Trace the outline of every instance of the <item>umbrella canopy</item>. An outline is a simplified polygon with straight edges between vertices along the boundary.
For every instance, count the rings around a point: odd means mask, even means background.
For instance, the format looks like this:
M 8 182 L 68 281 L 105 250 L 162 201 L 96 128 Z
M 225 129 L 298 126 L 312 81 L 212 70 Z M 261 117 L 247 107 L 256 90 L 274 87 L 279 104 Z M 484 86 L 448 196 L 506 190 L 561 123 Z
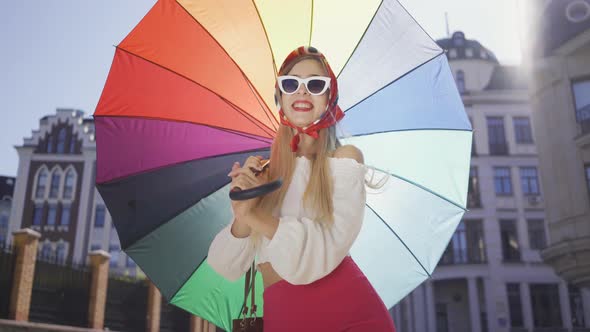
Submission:
M 279 123 L 273 96 L 277 67 L 290 51 L 301 45 L 312 45 L 325 54 L 338 77 L 341 108 L 347 113 L 341 124 L 348 134 L 344 141 L 363 150 L 365 162 L 390 179 L 384 187 L 373 194 L 369 189 L 364 225 L 351 253 L 387 306 L 391 307 L 431 275 L 465 211 L 472 135 L 472 129 L 463 107 L 444 53 L 396 0 L 339 1 L 335 0 L 276 1 L 224 0 L 160 0 L 117 47 L 111 69 L 95 113 L 97 152 L 97 187 L 111 214 L 123 249 L 157 286 L 168 301 L 227 329 L 240 310 L 243 299 L 243 279 L 231 283 L 215 273 L 207 263 L 206 254 L 215 235 L 231 221 L 228 174 L 234 161 L 241 161 L 254 154 L 266 156 Z

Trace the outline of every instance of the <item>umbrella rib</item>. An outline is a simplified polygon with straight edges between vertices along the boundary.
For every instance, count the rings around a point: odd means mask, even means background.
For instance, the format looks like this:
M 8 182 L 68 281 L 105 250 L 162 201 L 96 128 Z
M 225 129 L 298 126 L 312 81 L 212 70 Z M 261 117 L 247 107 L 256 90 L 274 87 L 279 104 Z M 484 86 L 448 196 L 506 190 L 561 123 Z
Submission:
M 310 26 L 309 39 L 308 46 L 311 46 L 312 34 L 313 30 L 314 12 L 314 0 L 311 0 L 311 5 L 310 12 L 311 10 L 310 17 Z
M 274 72 L 275 76 L 275 80 L 278 73 L 278 68 L 277 70 L 276 62 L 273 51 L 272 46 L 270 42 L 266 28 L 263 22 L 258 9 L 256 5 L 255 0 L 252 0 L 252 3 L 255 9 L 264 32 L 271 55 L 273 63 Z
M 444 51 L 443 51 L 426 60 L 404 74 L 398 77 L 392 81 L 380 88 L 369 94 L 364 98 L 353 105 L 347 108 L 344 112 L 347 112 L 358 105 L 389 86 L 394 83 L 421 67 L 427 63 L 438 57 L 443 54 L 444 54 Z
M 255 90 L 254 90 L 252 85 L 245 75 L 244 74 L 244 78 L 247 80 L 249 88 L 250 88 L 254 95 L 255 95 L 256 99 L 261 107 L 264 108 L 264 107 L 261 103 L 261 98 Z M 272 118 L 267 111 L 264 112 L 267 117 L 272 125 L 273 125 L 274 130 L 277 131 L 278 129 L 277 125 L 275 124 L 276 120 L 273 116 Z
M 340 75 L 344 70 L 344 69 L 347 65 L 363 39 L 372 23 L 381 7 L 384 1 L 385 0 L 381 0 L 381 1 L 374 14 L 362 35 L 359 39 L 355 47 L 351 53 L 343 66 L 337 76 L 338 79 Z
M 187 15 L 193 19 L 197 24 L 203 28 L 203 29 L 211 38 L 224 52 L 228 57 L 234 64 L 248 82 L 251 83 L 250 81 L 240 67 L 235 61 L 229 54 L 225 48 L 220 44 L 218 40 L 214 38 L 211 34 L 195 17 L 191 15 L 189 11 L 185 8 L 176 0 L 175 2 L 185 11 Z M 263 99 L 263 102 L 266 107 L 262 107 L 263 112 L 267 114 L 267 110 L 270 111 L 269 107 Z M 258 94 L 258 92 L 255 87 L 254 89 Z
M 157 120 L 171 122 L 175 122 L 191 124 L 199 125 L 222 131 L 227 132 L 243 137 L 248 138 L 265 143 L 270 143 L 268 141 L 263 139 L 264 137 L 241 131 L 222 127 L 215 126 L 210 124 L 197 122 L 179 120 L 177 119 L 171 119 L 155 117 L 142 116 L 122 115 L 93 115 L 94 118 L 100 117 L 101 118 L 119 118 L 140 119 Z
M 406 129 L 398 129 L 375 132 L 360 134 L 353 135 L 348 137 L 360 137 L 380 134 L 384 134 L 394 132 L 415 131 L 420 131 L 424 130 L 433 131 L 464 131 L 471 132 L 474 130 L 470 129 L 448 128 L 410 128 Z
M 261 148 L 234 152 L 230 152 L 222 154 L 209 156 L 187 160 L 180 161 L 144 170 L 138 172 L 117 177 L 110 179 L 106 182 L 96 183 L 99 185 L 107 185 L 111 184 L 115 182 L 120 182 L 142 174 L 158 171 L 158 170 L 196 161 L 204 160 L 232 155 L 269 151 L 271 147 L 264 147 L 266 148 Z M 177 213 L 173 214 L 173 216 L 165 220 L 173 219 L 188 208 L 188 207 Z M 214 192 L 220 189 L 221 187 L 213 191 Z
M 387 171 L 381 169 L 377 167 L 371 166 L 373 168 L 381 172 L 397 178 L 403 181 L 420 188 L 427 192 L 428 192 L 444 200 L 462 210 L 465 212 L 469 211 L 469 210 L 457 203 L 443 196 L 424 186 L 413 181 L 403 177 Z
M 365 204 L 382 222 L 398 239 L 404 246 L 408 251 L 411 254 L 421 267 L 428 276 L 429 278 L 433 277 L 431 275 L 416 256 L 408 246 L 401 238 L 389 225 L 369 204 Z
M 245 111 L 239 107 L 212 90 L 199 83 L 194 80 L 161 65 L 134 53 L 118 46 L 115 48 L 138 58 L 148 62 L 156 66 L 168 71 L 193 83 L 212 93 L 213 94 L 229 105 L 240 114 L 255 125 L 268 134 L 272 136 L 274 133 L 272 129 L 253 117 Z

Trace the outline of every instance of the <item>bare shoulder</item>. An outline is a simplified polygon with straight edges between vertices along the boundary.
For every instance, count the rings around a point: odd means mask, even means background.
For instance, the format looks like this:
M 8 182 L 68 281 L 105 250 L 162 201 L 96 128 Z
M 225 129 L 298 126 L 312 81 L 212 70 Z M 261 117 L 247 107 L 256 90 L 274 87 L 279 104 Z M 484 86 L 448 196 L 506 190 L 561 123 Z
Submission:
M 338 147 L 334 152 L 334 157 L 337 158 L 348 158 L 356 160 L 358 163 L 363 164 L 364 162 L 364 158 L 362 153 L 360 149 L 359 149 L 353 145 L 345 145 Z

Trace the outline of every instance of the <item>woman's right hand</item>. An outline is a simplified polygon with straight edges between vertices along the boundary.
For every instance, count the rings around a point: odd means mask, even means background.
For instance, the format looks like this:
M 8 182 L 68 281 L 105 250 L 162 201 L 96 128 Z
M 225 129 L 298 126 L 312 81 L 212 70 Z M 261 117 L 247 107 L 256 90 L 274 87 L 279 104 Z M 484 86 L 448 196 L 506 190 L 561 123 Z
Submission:
M 250 156 L 241 168 L 239 162 L 235 162 L 228 176 L 232 177 L 230 188 L 238 187 L 242 190 L 244 190 L 259 186 L 265 183 L 266 176 L 262 175 L 258 176 L 253 171 L 261 171 L 262 169 L 261 165 L 262 157 L 258 156 Z M 240 222 L 240 218 L 249 213 L 256 205 L 259 199 L 258 197 L 250 200 L 240 201 L 231 201 L 233 213 L 234 213 L 235 221 L 232 230 L 234 234 L 239 237 L 246 237 L 250 232 L 250 227 Z

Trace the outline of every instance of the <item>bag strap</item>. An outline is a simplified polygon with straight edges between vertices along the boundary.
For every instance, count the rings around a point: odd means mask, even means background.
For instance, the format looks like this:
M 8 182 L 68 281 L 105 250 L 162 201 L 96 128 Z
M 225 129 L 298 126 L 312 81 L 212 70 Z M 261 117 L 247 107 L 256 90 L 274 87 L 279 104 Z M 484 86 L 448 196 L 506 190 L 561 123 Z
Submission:
M 241 313 L 240 316 L 244 315 L 244 317 L 248 314 L 248 310 L 247 301 L 249 287 L 252 268 L 251 266 L 250 268 L 246 274 L 244 286 L 244 299 L 243 308 Z
M 253 260 L 250 270 L 252 275 L 251 282 L 251 302 L 250 315 L 254 315 L 256 318 L 255 314 L 257 309 L 255 302 L 256 293 L 255 292 L 255 279 L 257 271 L 256 272 L 256 267 L 254 262 Z

